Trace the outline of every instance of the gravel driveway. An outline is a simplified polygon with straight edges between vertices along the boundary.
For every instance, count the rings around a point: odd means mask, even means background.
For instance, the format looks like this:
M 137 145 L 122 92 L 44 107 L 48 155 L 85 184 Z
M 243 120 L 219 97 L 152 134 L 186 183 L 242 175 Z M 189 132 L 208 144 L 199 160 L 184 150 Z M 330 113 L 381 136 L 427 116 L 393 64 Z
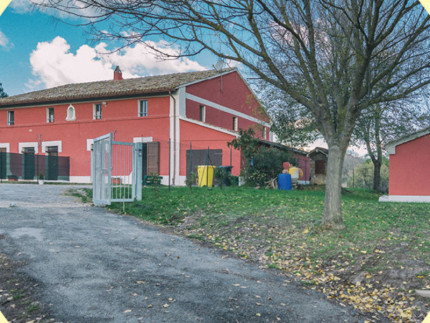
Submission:
M 181 237 L 160 232 L 156 227 L 146 225 L 134 218 L 112 214 L 104 209 L 85 205 L 63 193 L 72 186 L 42 185 L 23 185 L 0 184 L 0 235 L 5 236 L 0 241 L 0 251 L 14 260 L 25 261 L 26 265 L 20 269 L 39 283 L 40 302 L 50 305 L 52 316 L 58 320 L 70 322 L 297 322 L 363 322 L 363 318 L 358 316 L 349 308 L 330 303 L 320 294 L 300 288 L 272 270 L 263 270 L 252 264 L 226 256 L 222 253 Z

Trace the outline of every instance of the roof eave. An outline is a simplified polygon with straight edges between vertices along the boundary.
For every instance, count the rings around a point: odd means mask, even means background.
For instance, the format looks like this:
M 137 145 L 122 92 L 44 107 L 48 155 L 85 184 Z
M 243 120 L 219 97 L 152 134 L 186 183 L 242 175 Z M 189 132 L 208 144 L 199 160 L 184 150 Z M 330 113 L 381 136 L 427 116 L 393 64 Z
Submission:
M 385 148 L 389 155 L 392 155 L 396 153 L 396 148 L 397 146 L 402 144 L 419 138 L 428 134 L 430 134 L 430 127 L 429 127 L 422 130 L 412 134 L 403 137 L 399 139 L 388 142 L 385 146 Z
M 157 91 L 138 91 L 126 93 L 120 93 L 97 95 L 89 95 L 81 97 L 75 96 L 54 98 L 50 100 L 48 99 L 37 101 L 39 100 L 25 100 L 17 103 L 3 104 L 0 99 L 0 109 L 6 109 L 36 106 L 58 104 L 68 104 L 85 102 L 92 101 L 112 100 L 132 98 L 146 96 L 146 97 L 150 96 L 169 95 L 170 92 L 176 91 L 177 87 L 173 88 L 157 89 Z

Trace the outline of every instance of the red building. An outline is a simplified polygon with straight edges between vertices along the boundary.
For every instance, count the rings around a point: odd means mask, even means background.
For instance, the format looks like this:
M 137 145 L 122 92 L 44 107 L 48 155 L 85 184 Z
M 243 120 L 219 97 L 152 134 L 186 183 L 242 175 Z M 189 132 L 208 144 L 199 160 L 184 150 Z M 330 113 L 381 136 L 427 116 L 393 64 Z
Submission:
M 269 118 L 261 107 L 252 92 L 236 69 L 184 73 L 129 79 L 122 79 L 120 70 L 116 68 L 113 80 L 78 84 L 71 84 L 0 99 L 0 151 L 15 153 L 31 153 L 64 156 L 70 156 L 70 182 L 91 182 L 91 151 L 93 139 L 113 131 L 116 141 L 135 142 L 143 142 L 148 155 L 144 160 L 144 174 L 157 173 L 163 176 L 163 184 L 167 184 L 170 164 L 171 184 L 176 185 L 184 185 L 187 173 L 194 167 L 209 158 L 212 165 L 232 165 L 232 175 L 240 175 L 240 152 L 227 148 L 227 143 L 237 136 L 237 130 L 255 126 L 261 139 L 270 140 Z
M 379 201 L 427 202 L 430 202 L 430 144 L 430 127 L 421 131 L 389 143 L 386 147 L 387 151 L 390 155 L 389 176 L 389 196 L 382 196 Z

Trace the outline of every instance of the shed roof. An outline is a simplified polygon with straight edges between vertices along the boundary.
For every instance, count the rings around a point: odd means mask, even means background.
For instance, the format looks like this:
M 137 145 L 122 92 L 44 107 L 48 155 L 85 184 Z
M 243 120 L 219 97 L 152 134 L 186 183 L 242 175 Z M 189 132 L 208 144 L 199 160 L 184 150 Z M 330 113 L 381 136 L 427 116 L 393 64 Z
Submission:
M 126 79 L 69 84 L 48 89 L 7 97 L 0 100 L 0 108 L 5 108 L 40 104 L 44 104 L 91 99 L 122 97 L 163 93 L 175 90 L 178 87 L 236 71 L 235 67 L 219 71 L 213 70 L 200 71 L 196 72 L 179 73 Z
M 308 153 L 306 151 L 296 148 L 292 147 L 279 143 L 269 141 L 261 139 L 258 139 L 258 142 L 265 145 L 270 147 L 274 147 L 286 150 L 292 151 L 295 153 L 302 155 L 307 156 Z
M 327 157 L 328 155 L 328 149 L 326 148 L 321 147 L 317 147 L 315 148 L 307 154 L 311 158 L 317 154 L 321 154 Z
M 388 142 L 385 147 L 387 152 L 391 155 L 391 154 L 395 154 L 395 150 L 398 145 L 411 141 L 424 136 L 428 134 L 430 134 L 430 127 L 429 127 L 408 135 L 406 135 L 398 139 Z

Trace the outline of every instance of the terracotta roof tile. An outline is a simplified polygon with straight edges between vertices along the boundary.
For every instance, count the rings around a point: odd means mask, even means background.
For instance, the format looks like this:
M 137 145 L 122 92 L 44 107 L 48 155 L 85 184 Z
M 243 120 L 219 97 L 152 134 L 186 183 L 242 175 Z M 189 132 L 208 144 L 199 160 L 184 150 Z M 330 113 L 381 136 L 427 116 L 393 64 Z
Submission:
M 215 76 L 224 73 L 233 71 L 236 69 L 226 69 L 221 71 L 211 70 L 184 73 L 180 73 L 119 80 L 100 81 L 94 82 L 70 84 L 52 88 L 13 96 L 0 99 L 0 108 L 38 104 L 53 103 L 58 102 L 102 98 L 122 97 L 127 96 L 151 94 L 173 91 L 180 86 Z

